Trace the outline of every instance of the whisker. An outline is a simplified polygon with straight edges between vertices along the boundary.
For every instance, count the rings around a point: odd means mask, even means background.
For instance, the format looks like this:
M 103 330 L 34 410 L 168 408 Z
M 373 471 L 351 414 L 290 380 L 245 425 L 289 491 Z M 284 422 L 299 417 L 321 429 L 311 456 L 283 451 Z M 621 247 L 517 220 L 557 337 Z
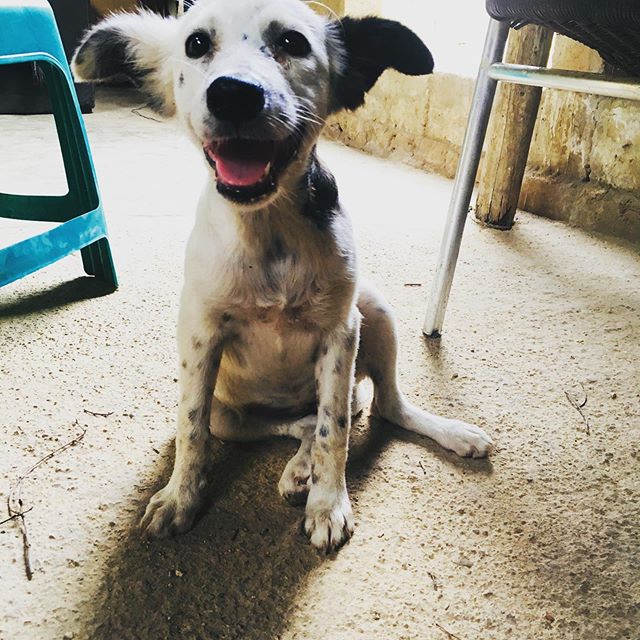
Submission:
M 317 0 L 305 0 L 305 3 L 309 5 L 313 5 L 317 6 L 326 10 L 328 14 L 334 17 L 337 22 L 341 23 L 341 19 L 339 15 L 330 7 L 323 3 Z

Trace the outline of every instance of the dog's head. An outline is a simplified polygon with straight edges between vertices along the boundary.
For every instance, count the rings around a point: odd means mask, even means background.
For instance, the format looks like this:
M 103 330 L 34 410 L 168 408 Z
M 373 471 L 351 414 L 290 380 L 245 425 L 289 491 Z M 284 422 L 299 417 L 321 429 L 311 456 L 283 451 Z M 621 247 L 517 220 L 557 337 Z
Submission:
M 219 193 L 241 206 L 253 207 L 268 202 L 306 169 L 306 160 L 329 114 L 344 109 L 354 109 L 363 104 L 365 95 L 385 69 L 392 68 L 409 75 L 431 74 L 434 62 L 428 50 L 413 32 L 396 22 L 372 17 L 328 22 L 300 0 L 198 0 L 182 18 L 165 18 L 146 12 L 112 15 L 90 31 L 78 49 L 72 62 L 76 77 L 93 82 L 125 74 L 147 95 L 150 105 L 164 115 L 177 115 L 203 153 L 215 176 Z

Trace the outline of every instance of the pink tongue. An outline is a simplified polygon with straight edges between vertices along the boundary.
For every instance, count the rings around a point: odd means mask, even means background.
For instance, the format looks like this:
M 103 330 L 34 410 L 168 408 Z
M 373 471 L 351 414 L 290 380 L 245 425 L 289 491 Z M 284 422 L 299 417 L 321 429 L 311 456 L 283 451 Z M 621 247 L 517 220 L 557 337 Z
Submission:
M 218 178 L 222 182 L 230 186 L 245 187 L 254 185 L 262 181 L 268 172 L 268 166 L 275 153 L 275 144 L 270 141 L 262 141 L 239 139 L 223 141 L 208 148 L 207 152 L 215 162 Z
M 218 156 L 216 158 L 216 167 L 219 179 L 225 183 L 234 186 L 251 186 L 261 181 L 266 176 L 269 159 L 251 158 L 253 159 L 245 158 L 240 159 Z

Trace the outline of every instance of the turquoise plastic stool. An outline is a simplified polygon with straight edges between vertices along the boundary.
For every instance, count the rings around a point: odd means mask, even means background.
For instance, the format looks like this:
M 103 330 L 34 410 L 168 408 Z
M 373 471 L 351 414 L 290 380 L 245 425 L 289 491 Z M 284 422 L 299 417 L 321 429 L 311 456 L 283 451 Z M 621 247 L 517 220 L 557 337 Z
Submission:
M 91 154 L 70 71 L 52 10 L 46 0 L 0 0 L 0 65 L 30 62 L 37 62 L 42 69 L 53 107 L 56 128 L 61 147 L 69 193 L 62 196 L 0 194 L 0 217 L 24 220 L 62 223 L 48 231 L 0 250 L 0 286 L 11 283 L 80 249 L 85 272 L 104 281 L 115 289 L 117 285 L 117 278 L 107 237 L 107 230 Z

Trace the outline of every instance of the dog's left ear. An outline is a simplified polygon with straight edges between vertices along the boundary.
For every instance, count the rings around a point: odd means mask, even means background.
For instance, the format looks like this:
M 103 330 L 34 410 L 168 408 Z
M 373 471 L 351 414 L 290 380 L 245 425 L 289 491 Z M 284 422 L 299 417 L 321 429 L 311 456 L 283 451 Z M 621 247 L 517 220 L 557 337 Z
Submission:
M 398 22 L 375 17 L 368 17 L 357 19 L 347 17 L 340 21 L 333 22 L 328 25 L 330 49 L 330 54 L 333 59 L 333 69 L 331 111 L 335 112 L 344 109 L 354 110 L 363 104 L 366 92 L 371 89 L 386 68 L 392 68 L 404 74 L 415 76 L 433 73 L 434 62 L 430 51 L 413 31 Z

